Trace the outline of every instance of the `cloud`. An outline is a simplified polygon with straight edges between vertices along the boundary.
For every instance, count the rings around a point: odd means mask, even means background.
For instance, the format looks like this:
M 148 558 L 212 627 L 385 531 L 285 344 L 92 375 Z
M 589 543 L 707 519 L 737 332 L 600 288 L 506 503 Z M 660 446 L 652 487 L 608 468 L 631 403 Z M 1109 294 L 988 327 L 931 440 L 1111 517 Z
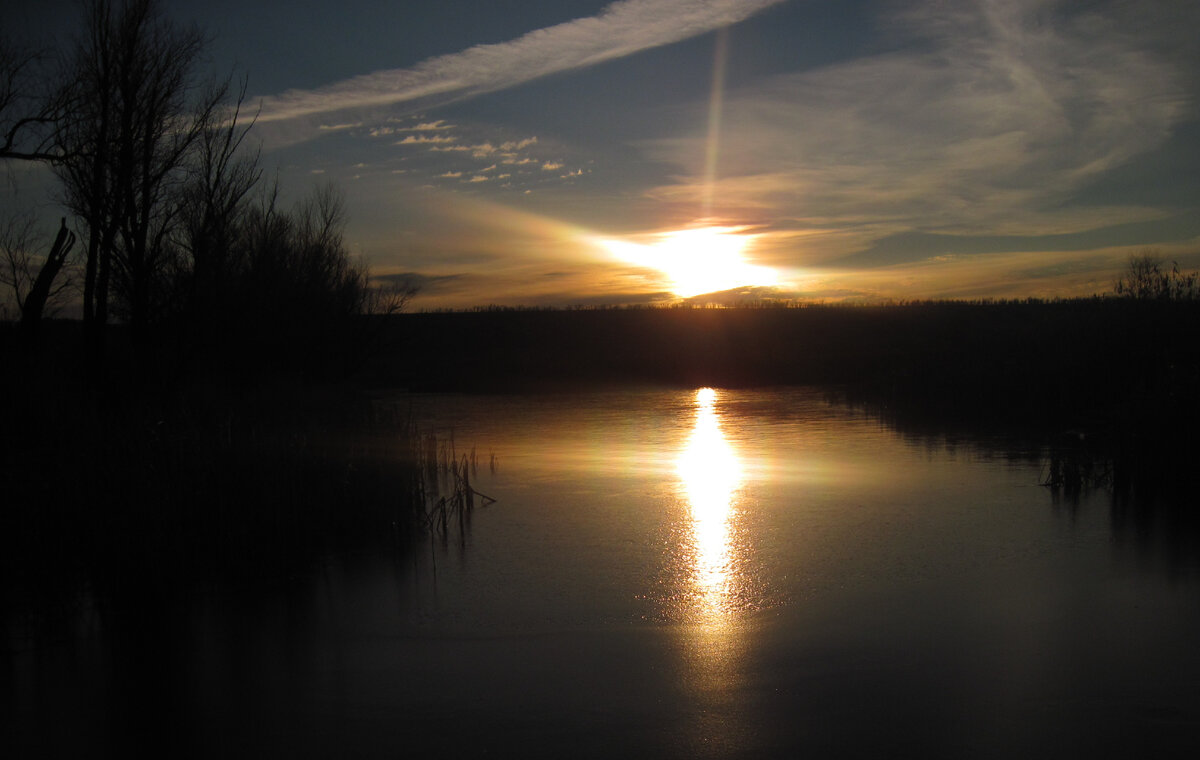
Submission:
M 563 168 L 563 164 L 556 162 L 547 162 L 541 165 L 541 169 L 544 171 L 555 171 Z
M 409 103 L 437 96 L 463 97 L 502 89 L 558 72 L 595 65 L 644 50 L 680 41 L 738 22 L 782 0 L 620 0 L 605 7 L 599 14 L 533 31 L 507 42 L 474 46 L 460 52 L 427 59 L 410 68 L 379 71 L 312 90 L 291 90 L 264 99 L 258 121 L 263 123 L 337 111 Z
M 420 295 L 439 292 L 451 289 L 456 282 L 462 279 L 466 275 L 458 274 L 430 275 L 422 273 L 409 271 L 378 274 L 372 275 L 372 279 L 378 282 L 388 284 L 399 284 L 416 288 Z
M 505 157 L 505 163 L 532 163 L 534 159 L 517 160 L 515 152 L 537 144 L 539 139 L 535 136 L 530 138 L 514 141 L 505 141 L 498 146 L 490 142 L 485 142 L 467 145 L 437 145 L 429 149 L 434 152 L 470 152 L 474 158 L 486 158 L 495 154 L 499 154 Z M 440 143 L 453 142 L 456 138 L 423 137 L 415 139 L 406 138 L 402 143 Z
M 446 124 L 444 120 L 440 119 L 432 122 L 425 122 L 410 126 L 384 126 L 372 128 L 369 132 L 370 137 L 390 136 L 402 132 L 417 132 L 440 131 L 453 129 L 456 125 Z M 354 124 L 343 125 L 345 127 L 353 127 L 362 126 L 361 122 Z M 332 127 L 321 126 L 320 129 L 329 129 Z M 393 118 L 388 121 L 395 121 Z
M 538 138 L 535 136 L 515 141 L 506 141 L 501 144 L 500 149 L 501 150 L 509 153 L 529 147 L 538 143 Z
M 443 136 L 439 135 L 429 136 L 423 135 L 408 135 L 394 144 L 399 145 L 428 144 L 437 144 L 452 143 L 458 139 L 453 136 Z
M 1115 22 L 1105 3 L 1075 4 L 1045 0 L 1013 0 L 1009 2 L 930 2 L 914 5 L 887 23 L 906 37 L 889 52 L 777 78 L 727 96 L 719 152 L 719 179 L 712 190 L 720 212 L 749 221 L 768 221 L 778 228 L 839 230 L 842 254 L 861 248 L 882 237 L 912 230 L 950 234 L 1033 235 L 1063 234 L 1158 217 L 1161 211 L 1131 204 L 1100 207 L 1073 203 L 1078 193 L 1107 172 L 1163 144 L 1194 107 L 1183 67 L 1162 53 L 1152 15 L 1136 27 Z M 675 162 L 687 173 L 674 183 L 652 189 L 649 196 L 669 206 L 699 210 L 705 195 L 703 135 L 646 145 L 650 157 Z
M 454 125 L 446 124 L 444 120 L 440 119 L 435 121 L 420 123 L 415 126 L 400 128 L 405 131 L 437 131 L 450 129 L 454 128 Z

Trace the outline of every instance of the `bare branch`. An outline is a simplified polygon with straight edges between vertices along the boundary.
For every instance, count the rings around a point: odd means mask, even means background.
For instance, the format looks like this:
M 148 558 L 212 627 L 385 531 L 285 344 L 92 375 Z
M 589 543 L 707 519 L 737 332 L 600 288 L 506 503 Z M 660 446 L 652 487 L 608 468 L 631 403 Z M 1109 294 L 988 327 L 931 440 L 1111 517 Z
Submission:
M 55 161 L 61 156 L 54 146 L 54 126 L 58 116 L 57 99 L 48 92 L 38 92 L 47 80 L 45 72 L 38 70 L 44 57 L 40 52 L 22 48 L 7 40 L 0 38 L 0 158 L 39 161 Z
M 24 310 L 25 299 L 33 283 L 36 273 L 36 264 L 32 252 L 38 244 L 35 216 L 27 213 L 14 215 L 0 222 L 0 285 L 4 286 L 12 296 L 19 312 Z
M 366 314 L 374 316 L 387 316 L 402 313 L 409 303 L 420 291 L 419 286 L 409 278 L 402 276 L 397 277 L 379 278 L 384 281 L 371 287 L 368 293 L 364 310 Z

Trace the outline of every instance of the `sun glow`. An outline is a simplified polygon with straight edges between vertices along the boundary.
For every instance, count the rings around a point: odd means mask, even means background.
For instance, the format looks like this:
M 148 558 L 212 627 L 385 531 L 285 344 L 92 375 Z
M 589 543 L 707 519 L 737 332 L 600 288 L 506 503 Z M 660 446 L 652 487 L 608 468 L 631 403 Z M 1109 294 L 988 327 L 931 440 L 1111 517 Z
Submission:
M 599 242 L 617 258 L 628 263 L 660 271 L 670 279 L 672 292 L 683 298 L 748 286 L 772 286 L 778 284 L 778 274 L 771 268 L 748 263 L 744 255 L 755 239 L 754 235 L 744 233 L 741 227 L 699 227 L 655 234 L 649 244 L 607 239 Z

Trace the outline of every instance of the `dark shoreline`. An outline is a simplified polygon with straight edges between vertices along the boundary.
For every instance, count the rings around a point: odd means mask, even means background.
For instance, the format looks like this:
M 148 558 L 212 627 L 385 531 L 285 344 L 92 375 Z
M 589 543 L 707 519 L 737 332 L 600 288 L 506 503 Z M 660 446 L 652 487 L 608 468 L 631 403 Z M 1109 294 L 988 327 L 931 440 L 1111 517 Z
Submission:
M 1071 301 L 974 304 L 952 302 L 894 306 L 710 309 L 513 310 L 403 314 L 388 318 L 380 329 L 381 347 L 368 371 L 373 383 L 419 391 L 510 392 L 646 384 L 680 387 L 748 387 L 782 385 L 846 385 L 890 403 L 907 400 L 928 408 L 972 416 L 993 410 L 1006 416 L 1019 409 L 1060 420 L 1106 414 L 1132 402 L 1156 402 L 1161 394 L 1188 395 L 1200 389 L 1200 303 L 1142 303 L 1112 298 Z

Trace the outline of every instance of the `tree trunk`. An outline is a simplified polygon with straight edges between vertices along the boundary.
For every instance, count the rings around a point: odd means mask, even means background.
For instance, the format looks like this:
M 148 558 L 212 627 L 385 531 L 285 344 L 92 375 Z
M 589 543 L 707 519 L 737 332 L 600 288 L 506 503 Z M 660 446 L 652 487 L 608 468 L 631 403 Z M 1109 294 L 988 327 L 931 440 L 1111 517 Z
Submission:
M 64 218 L 55 241 L 31 289 L 27 295 L 21 317 L 21 330 L 27 345 L 31 349 L 35 348 L 39 338 L 40 326 L 46 305 L 52 291 L 53 283 L 63 266 L 69 253 L 76 241 L 76 236 L 68 230 Z

